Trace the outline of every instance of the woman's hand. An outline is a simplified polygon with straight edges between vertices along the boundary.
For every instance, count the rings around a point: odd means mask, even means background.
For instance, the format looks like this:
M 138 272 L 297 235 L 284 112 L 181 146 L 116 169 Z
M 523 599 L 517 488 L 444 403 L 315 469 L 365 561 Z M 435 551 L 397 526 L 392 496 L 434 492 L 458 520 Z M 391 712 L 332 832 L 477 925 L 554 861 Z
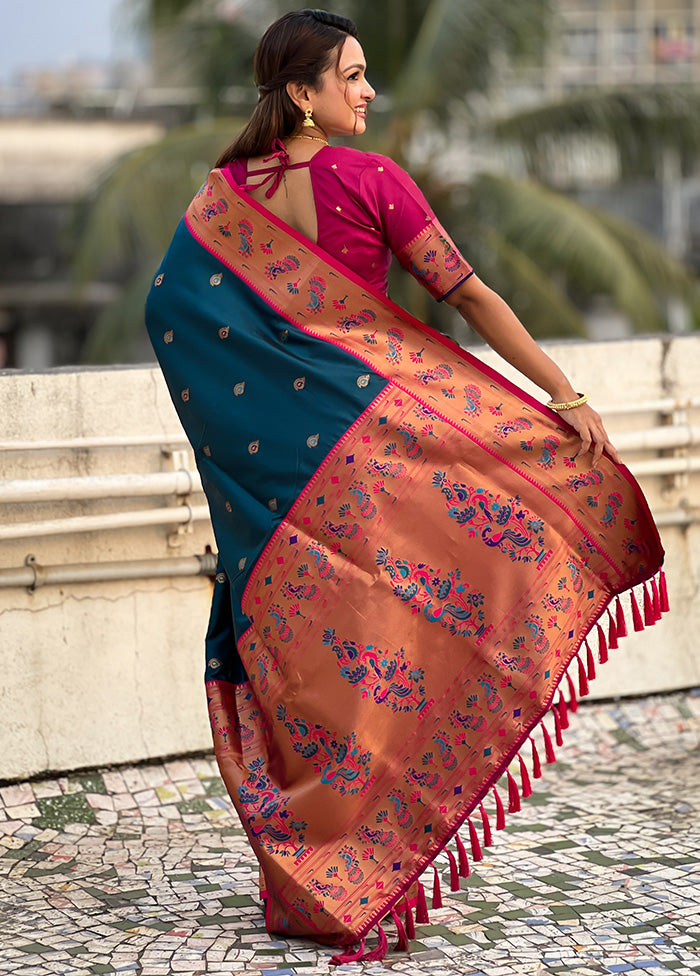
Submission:
M 593 451 L 593 466 L 599 461 L 604 451 L 617 463 L 621 463 L 620 455 L 612 444 L 606 431 L 602 420 L 598 413 L 587 404 L 567 410 L 558 411 L 558 415 L 572 426 L 581 438 L 581 445 L 575 457 L 577 458 L 585 456 L 589 451 Z

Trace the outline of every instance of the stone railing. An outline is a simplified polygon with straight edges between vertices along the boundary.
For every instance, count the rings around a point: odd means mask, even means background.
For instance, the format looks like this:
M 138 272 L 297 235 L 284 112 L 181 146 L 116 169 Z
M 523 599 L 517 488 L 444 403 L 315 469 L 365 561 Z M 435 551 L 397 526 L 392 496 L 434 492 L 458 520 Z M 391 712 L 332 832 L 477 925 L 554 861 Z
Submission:
M 5 373 L 0 376 L 0 402 L 3 482 L 0 486 L 0 636 L 3 668 L 3 721 L 0 725 L 0 781 L 39 773 L 193 752 L 211 747 L 202 684 L 203 640 L 208 618 L 214 543 L 198 476 L 158 369 L 149 367 Z M 594 697 L 643 694 L 700 684 L 700 667 L 694 645 L 700 619 L 700 336 L 683 336 L 591 344 L 569 343 L 547 347 L 578 387 L 591 393 L 628 465 L 642 483 L 662 533 L 672 610 L 657 627 L 625 639 L 590 689 Z M 510 374 L 491 352 L 476 353 Z

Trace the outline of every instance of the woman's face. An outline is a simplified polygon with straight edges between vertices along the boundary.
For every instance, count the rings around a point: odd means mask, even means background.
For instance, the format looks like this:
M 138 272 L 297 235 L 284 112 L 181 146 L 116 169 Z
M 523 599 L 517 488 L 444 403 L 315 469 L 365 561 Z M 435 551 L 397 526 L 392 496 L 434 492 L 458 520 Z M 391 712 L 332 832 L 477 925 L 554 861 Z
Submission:
M 365 131 L 366 125 L 365 121 L 367 104 L 375 97 L 375 91 L 365 78 L 366 64 L 361 46 L 355 38 L 349 36 L 344 43 L 340 53 L 338 65 L 333 65 L 322 74 L 319 89 L 309 90 L 309 99 L 313 112 L 314 123 L 328 136 L 359 134 Z

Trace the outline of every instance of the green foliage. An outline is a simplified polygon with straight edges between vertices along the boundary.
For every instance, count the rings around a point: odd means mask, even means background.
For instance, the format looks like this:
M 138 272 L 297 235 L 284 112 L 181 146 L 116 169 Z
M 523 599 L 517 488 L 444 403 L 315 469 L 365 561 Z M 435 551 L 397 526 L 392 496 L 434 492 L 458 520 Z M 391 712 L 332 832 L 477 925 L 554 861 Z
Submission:
M 662 154 L 670 148 L 684 157 L 695 157 L 700 147 L 700 94 L 685 87 L 582 92 L 561 102 L 491 122 L 474 116 L 472 95 L 487 96 L 504 60 L 533 59 L 541 54 L 556 5 L 549 0 L 330 0 L 325 8 L 354 17 L 368 62 L 368 75 L 392 112 L 374 111 L 363 148 L 387 153 L 404 164 L 413 138 L 428 118 L 432 129 L 446 132 L 456 104 L 472 130 L 520 148 L 532 178 L 520 181 L 491 173 L 445 183 L 430 161 L 418 180 L 449 230 L 482 277 L 505 298 L 537 337 L 580 336 L 585 332 L 580 306 L 593 296 L 604 295 L 641 331 L 664 329 L 664 301 L 671 296 L 681 296 L 700 316 L 697 285 L 688 271 L 638 226 L 582 205 L 549 187 L 555 155 L 575 140 L 601 140 L 616 151 L 622 174 L 657 172 Z M 141 4 L 143 23 L 151 31 L 168 29 L 175 45 L 173 57 L 184 58 L 208 92 L 207 107 L 215 120 L 169 132 L 161 143 L 136 151 L 117 163 L 94 189 L 83 210 L 76 272 L 83 282 L 111 266 L 134 274 L 121 304 L 107 310 L 91 336 L 87 353 L 93 360 L 106 361 L 118 355 L 143 319 L 140 310 L 153 272 L 190 197 L 221 150 L 243 122 L 220 119 L 228 86 L 250 86 L 251 106 L 256 96 L 252 83 L 252 54 L 261 32 L 278 15 L 301 5 L 293 0 L 245 0 L 235 8 L 235 16 L 221 19 L 215 0 L 131 0 Z M 404 273 L 391 293 L 416 314 L 448 332 L 464 328 L 451 309 L 436 304 Z
M 673 148 L 684 158 L 694 163 L 700 151 L 700 93 L 695 86 L 673 86 L 642 86 L 632 89 L 596 90 L 581 92 L 553 104 L 549 104 L 500 120 L 493 125 L 493 132 L 499 139 L 514 143 L 525 152 L 531 174 L 546 182 L 552 167 L 552 155 L 565 139 L 588 137 L 604 140 L 616 150 L 621 176 L 639 175 L 658 176 L 659 161 L 664 151 Z

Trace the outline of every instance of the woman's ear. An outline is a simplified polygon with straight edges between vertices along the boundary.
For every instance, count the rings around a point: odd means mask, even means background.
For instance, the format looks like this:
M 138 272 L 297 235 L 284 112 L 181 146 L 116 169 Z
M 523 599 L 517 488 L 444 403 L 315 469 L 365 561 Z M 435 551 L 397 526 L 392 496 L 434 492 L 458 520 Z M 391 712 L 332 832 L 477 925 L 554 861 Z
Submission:
M 310 102 L 308 96 L 308 88 L 300 82 L 288 82 L 286 86 L 286 90 L 290 98 L 299 109 L 303 112 L 310 107 Z

